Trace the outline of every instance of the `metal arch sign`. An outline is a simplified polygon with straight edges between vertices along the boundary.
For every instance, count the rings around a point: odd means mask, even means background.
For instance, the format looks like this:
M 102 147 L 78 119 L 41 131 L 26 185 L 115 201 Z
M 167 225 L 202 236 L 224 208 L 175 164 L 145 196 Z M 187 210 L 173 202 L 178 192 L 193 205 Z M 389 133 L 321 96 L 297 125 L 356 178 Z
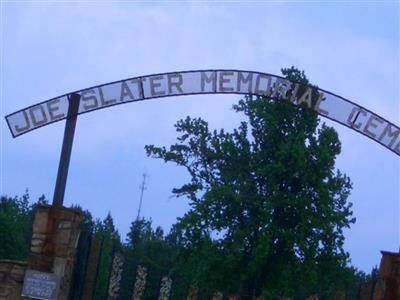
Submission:
M 322 116 L 330 119 L 348 127 L 370 138 L 400 156 L 400 128 L 369 110 L 344 98 L 324 90 L 310 86 L 303 88 L 304 92 L 298 93 L 299 89 L 305 85 L 289 80 L 280 76 L 259 72 L 235 70 L 222 70 L 218 69 L 175 72 L 136 77 L 97 86 L 75 92 L 81 95 L 81 99 L 78 114 L 84 113 L 120 104 L 162 97 L 201 94 L 249 94 L 269 97 L 280 101 L 284 100 L 296 105 L 304 105 Z M 28 107 L 5 116 L 13 138 L 28 132 L 61 120 L 66 119 L 69 103 L 67 94 Z M 312 94 L 316 89 L 318 93 L 318 101 L 311 101 Z

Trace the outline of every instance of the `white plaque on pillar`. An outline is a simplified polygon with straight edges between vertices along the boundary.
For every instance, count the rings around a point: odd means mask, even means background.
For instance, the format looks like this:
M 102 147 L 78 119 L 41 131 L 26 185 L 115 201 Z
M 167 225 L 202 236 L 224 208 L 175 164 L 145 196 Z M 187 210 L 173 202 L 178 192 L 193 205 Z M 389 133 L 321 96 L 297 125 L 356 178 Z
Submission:
M 51 300 L 56 300 L 58 297 L 60 282 L 60 277 L 52 273 L 48 273 L 31 270 L 26 270 L 24 279 L 23 288 L 21 296 L 34 299 Z

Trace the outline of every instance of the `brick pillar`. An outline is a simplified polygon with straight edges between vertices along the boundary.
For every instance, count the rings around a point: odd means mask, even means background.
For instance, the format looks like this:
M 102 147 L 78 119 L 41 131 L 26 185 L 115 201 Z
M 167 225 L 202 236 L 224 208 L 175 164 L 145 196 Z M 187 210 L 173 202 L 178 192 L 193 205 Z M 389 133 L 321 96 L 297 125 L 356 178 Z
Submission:
M 64 300 L 68 298 L 74 266 L 75 252 L 80 231 L 80 224 L 83 218 L 83 214 L 79 211 L 62 207 L 43 205 L 38 205 L 32 229 L 31 252 L 28 261 L 27 268 L 43 272 L 53 273 L 61 277 L 58 300 Z
M 11 260 L 0 260 L 0 300 L 12 300 L 21 299 L 21 295 L 23 283 L 24 276 L 26 267 L 26 262 Z
M 394 253 L 385 251 L 381 251 L 382 255 L 379 271 L 379 278 L 374 290 L 373 300 L 382 300 L 400 299 L 400 253 Z

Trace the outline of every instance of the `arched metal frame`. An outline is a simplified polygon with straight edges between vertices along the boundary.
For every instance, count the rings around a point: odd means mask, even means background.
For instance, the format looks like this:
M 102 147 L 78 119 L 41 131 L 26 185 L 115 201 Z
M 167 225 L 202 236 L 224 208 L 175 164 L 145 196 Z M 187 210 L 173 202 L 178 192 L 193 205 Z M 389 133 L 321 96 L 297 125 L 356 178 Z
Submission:
M 138 101 L 167 97 L 204 94 L 232 94 L 266 96 L 278 101 L 288 101 L 295 105 L 304 105 L 320 115 L 354 130 L 366 136 L 400 156 L 400 128 L 394 124 L 365 108 L 347 99 L 322 89 L 304 85 L 273 74 L 250 71 L 223 69 L 212 69 L 210 70 L 201 70 L 164 73 L 135 77 L 95 86 L 74 92 L 81 95 L 81 101 L 78 114 L 82 114 L 111 106 Z M 5 117 L 11 133 L 14 138 L 41 127 L 66 119 L 69 103 L 67 98 L 72 92 L 39 103 L 10 114 Z M 317 101 L 313 100 L 316 91 L 318 94 Z M 299 93 L 299 89 L 305 92 Z

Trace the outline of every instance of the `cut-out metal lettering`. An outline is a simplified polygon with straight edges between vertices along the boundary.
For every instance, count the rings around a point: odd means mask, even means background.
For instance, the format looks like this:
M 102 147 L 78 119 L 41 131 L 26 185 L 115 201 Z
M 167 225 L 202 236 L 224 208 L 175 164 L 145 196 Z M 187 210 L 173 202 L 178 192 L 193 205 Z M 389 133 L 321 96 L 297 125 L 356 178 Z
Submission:
M 305 87 L 301 84 L 276 75 L 251 71 L 231 70 L 198 70 L 167 73 L 136 77 L 97 86 L 73 92 L 81 95 L 81 101 L 78 114 L 84 113 L 120 104 L 155 98 L 186 95 L 207 94 L 249 94 L 257 96 L 266 96 L 278 101 L 287 101 L 297 106 L 302 105 L 314 111 L 321 116 L 328 118 L 352 129 L 366 136 L 400 156 L 400 128 L 396 125 L 363 107 L 342 97 L 321 89 L 310 86 Z M 13 138 L 33 130 L 67 118 L 68 104 L 67 94 L 34 105 L 5 116 Z M 314 93 L 318 93 L 318 98 L 313 98 Z

